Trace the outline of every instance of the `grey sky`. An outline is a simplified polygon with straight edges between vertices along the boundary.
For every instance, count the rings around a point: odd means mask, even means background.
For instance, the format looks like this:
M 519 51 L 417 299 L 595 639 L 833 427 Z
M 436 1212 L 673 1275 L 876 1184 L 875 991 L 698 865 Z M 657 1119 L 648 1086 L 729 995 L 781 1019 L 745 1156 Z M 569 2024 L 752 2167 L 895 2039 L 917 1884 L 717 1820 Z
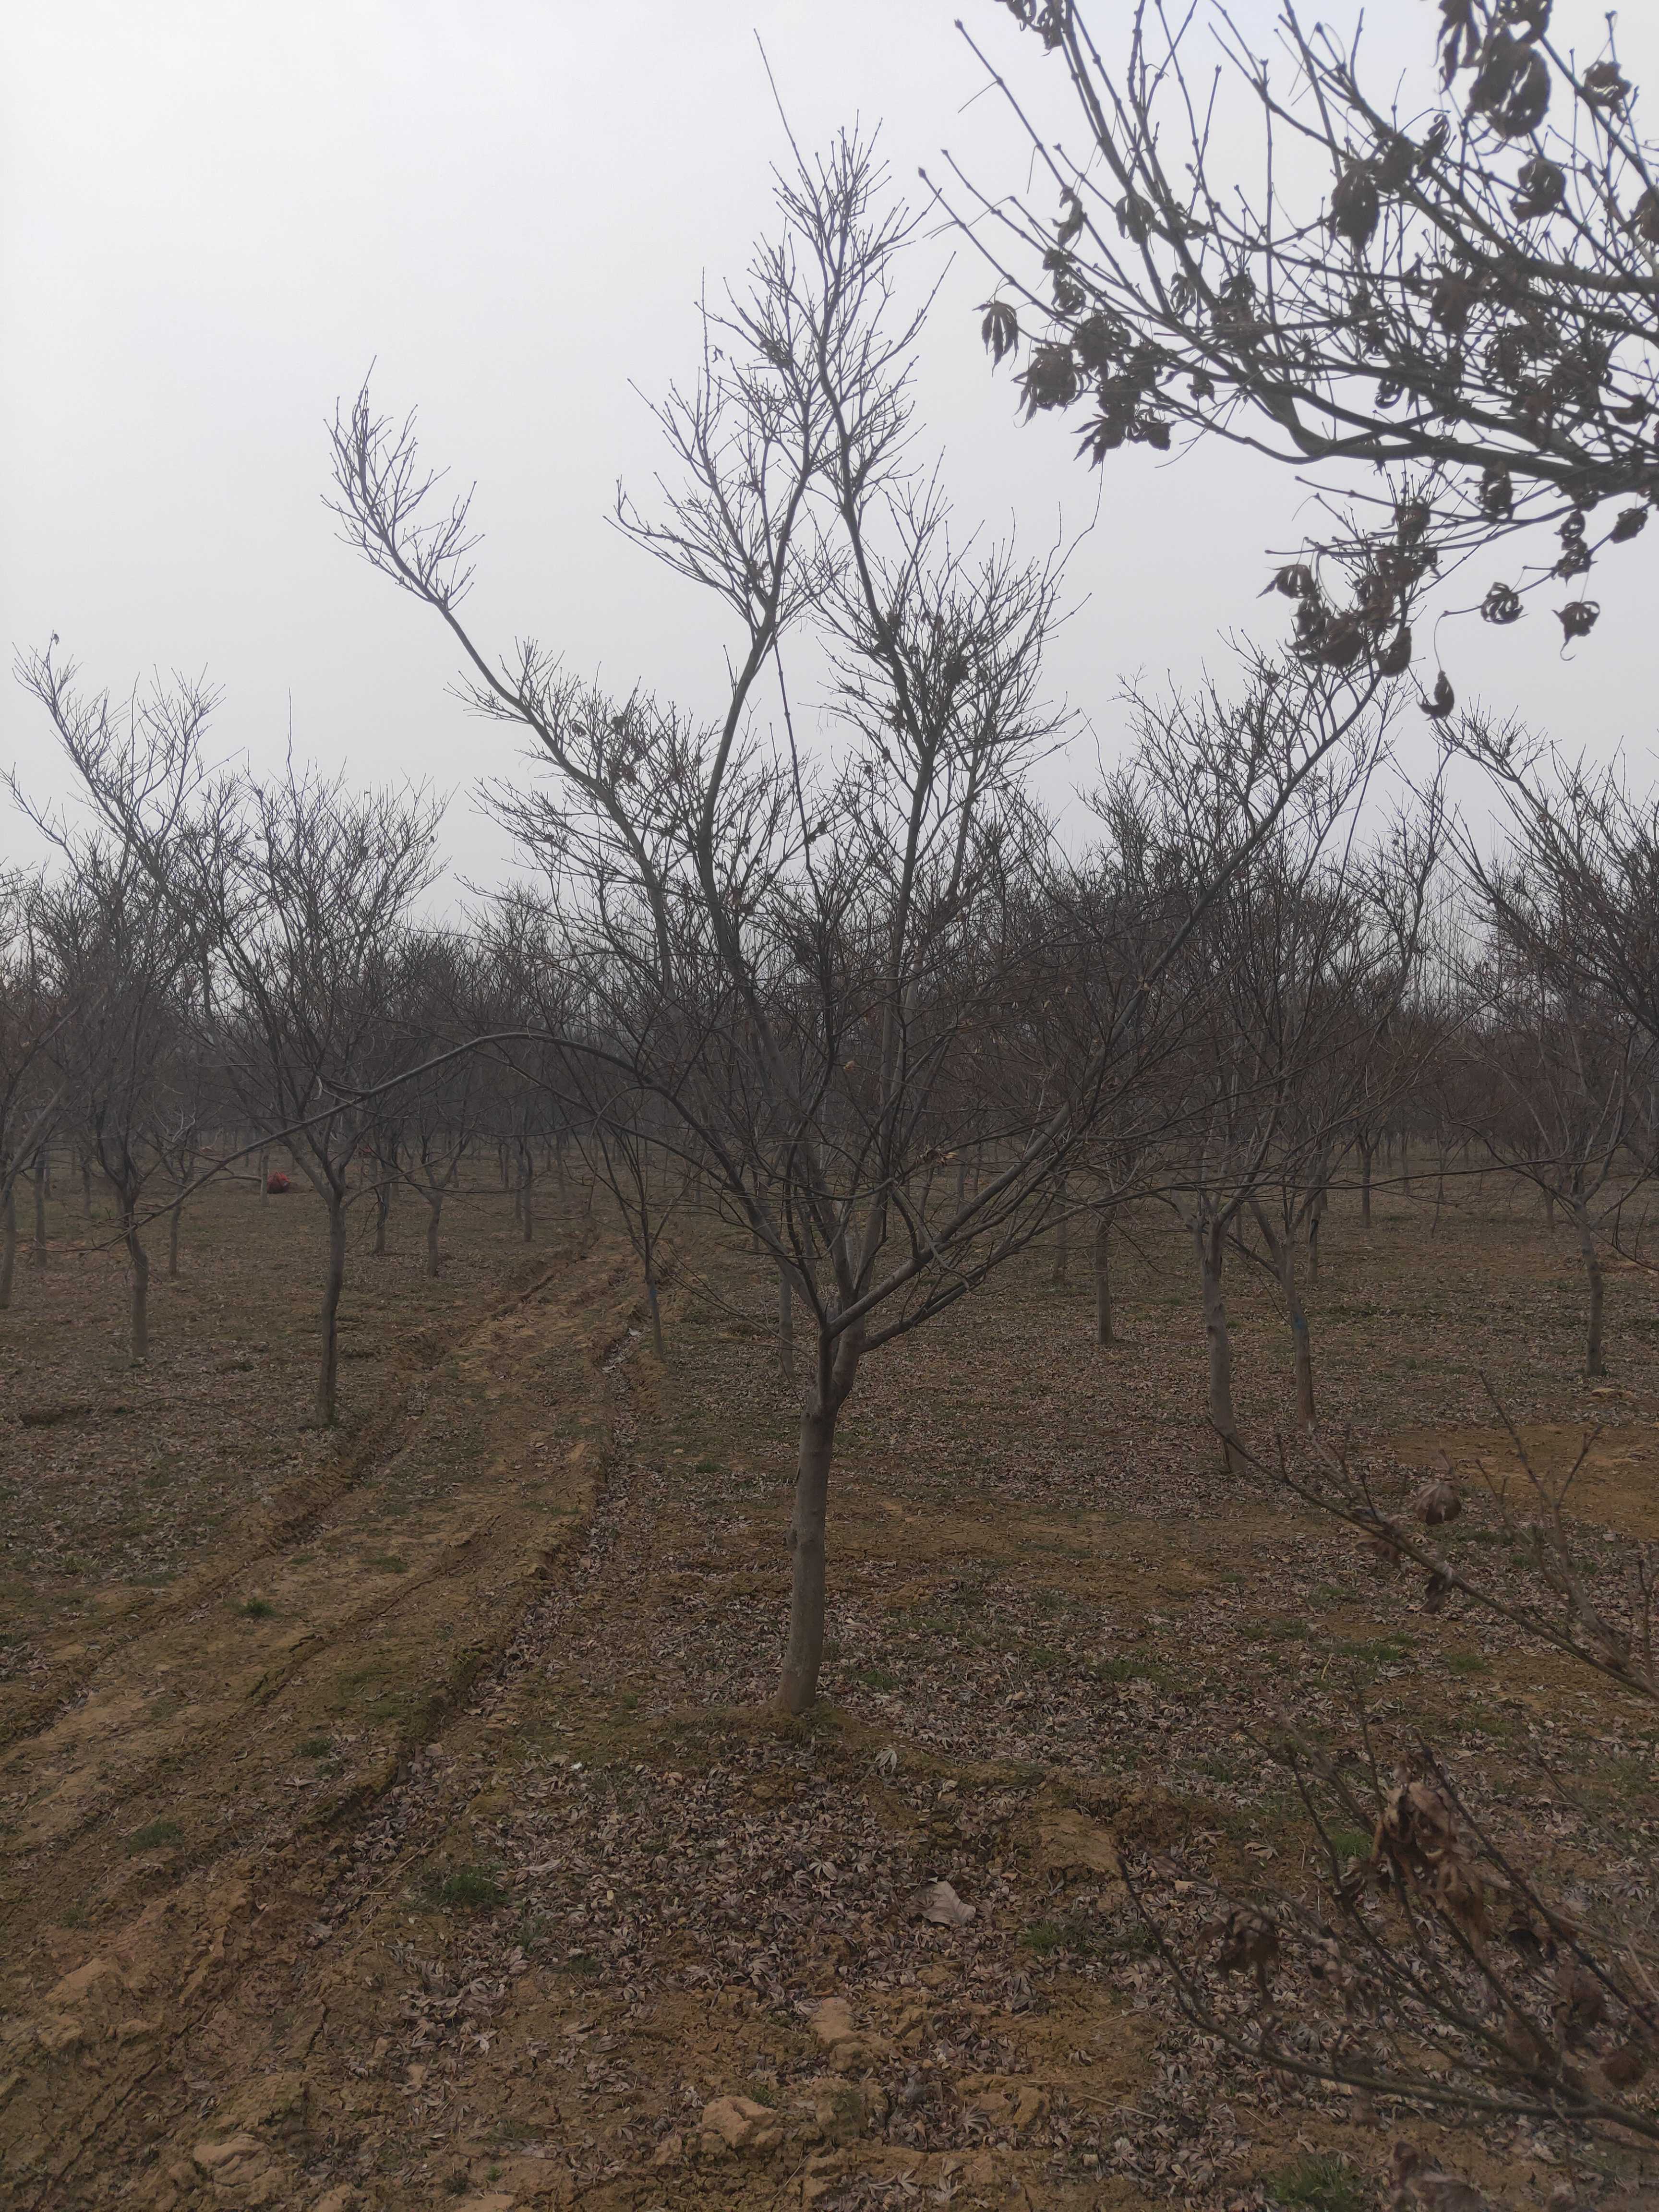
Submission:
M 377 357 L 376 392 L 389 408 L 420 405 L 426 452 L 479 486 L 476 517 L 486 532 L 473 617 L 489 638 L 529 630 L 623 688 L 641 678 L 698 708 L 718 683 L 720 637 L 694 592 L 657 570 L 606 526 L 616 478 L 647 491 L 657 453 L 640 398 L 694 366 L 697 285 L 740 273 L 783 143 L 754 40 L 761 33 L 799 135 L 816 142 L 855 115 L 876 123 L 901 188 L 946 143 L 990 190 L 1024 185 L 1026 153 L 951 23 L 957 12 L 1040 103 L 1055 73 L 988 0 L 6 0 L 0 95 L 1 606 L 7 642 L 39 645 L 55 629 L 92 678 L 120 689 L 151 666 L 206 669 L 227 687 L 219 741 L 267 763 L 282 754 L 291 703 L 295 750 L 368 778 L 402 772 L 457 789 L 448 841 L 465 872 L 493 875 L 500 844 L 465 796 L 473 777 L 511 769 L 511 746 L 444 696 L 455 658 L 436 626 L 339 547 L 322 505 L 325 417 Z M 1082 609 L 1055 654 L 1055 679 L 1111 747 L 1121 677 L 1196 674 L 1226 626 L 1277 620 L 1255 601 L 1264 548 L 1293 543 L 1301 492 L 1287 471 L 1213 450 L 1172 465 L 1137 452 L 1107 464 L 1100 520 L 1072 570 Z M 1018 429 L 1011 384 L 988 374 L 971 310 L 986 281 L 959 246 L 924 354 L 923 413 L 962 513 L 1040 545 L 1092 513 L 1097 481 L 1071 460 L 1073 434 L 1054 421 Z M 1475 690 L 1597 752 L 1626 740 L 1645 775 L 1654 730 L 1654 549 L 1644 540 L 1596 572 L 1603 626 L 1564 664 L 1554 624 L 1540 615 L 1502 638 L 1468 623 L 1444 646 L 1465 696 Z M 9 686 L 0 707 L 0 756 L 40 791 L 62 785 L 40 723 Z M 1379 41 L 1419 62 L 1432 35 L 1429 0 L 1387 0 L 1368 17 Z M 1659 82 L 1659 25 L 1626 10 L 1626 58 Z M 1568 0 L 1556 19 L 1593 37 L 1600 10 Z M 942 237 L 918 251 L 918 284 L 953 251 Z M 0 823 L 0 854 L 33 849 L 15 816 Z M 1244 0 L 1242 21 L 1265 25 L 1269 0 Z

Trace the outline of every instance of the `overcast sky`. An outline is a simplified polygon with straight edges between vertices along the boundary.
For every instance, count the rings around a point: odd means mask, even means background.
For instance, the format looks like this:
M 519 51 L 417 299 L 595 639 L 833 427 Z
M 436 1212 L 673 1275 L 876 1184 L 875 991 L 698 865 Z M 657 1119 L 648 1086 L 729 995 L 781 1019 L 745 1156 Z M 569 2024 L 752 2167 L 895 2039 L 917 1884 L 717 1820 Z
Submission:
M 641 398 L 695 366 L 698 285 L 738 276 L 768 213 L 769 167 L 785 150 L 756 40 L 763 39 L 798 136 L 818 142 L 848 120 L 875 124 L 902 190 L 947 145 L 992 192 L 1025 185 L 1024 148 L 952 23 L 958 12 L 1042 112 L 1058 73 L 991 0 L 0 0 L 0 608 L 8 643 L 39 646 L 55 629 L 92 679 L 120 690 L 151 667 L 206 670 L 226 688 L 218 742 L 269 766 L 286 744 L 367 780 L 406 775 L 455 792 L 447 842 L 466 874 L 497 873 L 499 838 L 471 809 L 469 784 L 515 764 L 506 733 L 471 722 L 445 692 L 455 658 L 436 623 L 338 545 L 325 507 L 325 420 L 374 361 L 382 403 L 420 408 L 426 453 L 478 487 L 477 628 L 503 643 L 530 631 L 623 690 L 641 679 L 699 708 L 717 696 L 721 637 L 694 591 L 658 570 L 607 526 L 616 480 L 647 492 L 658 449 Z M 922 409 L 960 512 L 1039 547 L 1101 513 L 1071 572 L 1080 609 L 1054 654 L 1054 680 L 1112 750 L 1124 677 L 1189 678 L 1222 658 L 1221 632 L 1277 618 L 1256 602 L 1266 549 L 1295 544 L 1303 493 L 1288 471 L 1212 448 L 1175 464 L 1131 452 L 1093 477 L 1071 459 L 1075 434 L 1052 419 L 1021 429 L 1008 378 L 988 373 L 972 310 L 987 284 L 959 243 L 941 234 L 916 249 L 918 290 L 951 261 L 923 356 Z M 1655 552 L 1646 539 L 1596 571 L 1603 625 L 1567 662 L 1543 613 L 1501 637 L 1468 623 L 1441 644 L 1460 684 L 1597 753 L 1624 742 L 1646 775 L 1655 733 Z M 9 685 L 0 699 L 0 757 L 41 793 L 63 782 L 36 710 Z M 1388 0 L 1368 16 L 1384 52 L 1420 64 L 1433 34 L 1430 0 Z M 1659 25 L 1626 9 L 1625 58 L 1659 77 Z M 1600 10 L 1568 0 L 1556 19 L 1593 37 Z M 15 815 L 0 821 L 0 854 L 33 850 Z M 1269 0 L 1243 0 L 1241 21 L 1264 27 Z M 1057 798 L 1088 763 L 1050 770 Z M 1103 30 L 1125 10 L 1099 0 Z

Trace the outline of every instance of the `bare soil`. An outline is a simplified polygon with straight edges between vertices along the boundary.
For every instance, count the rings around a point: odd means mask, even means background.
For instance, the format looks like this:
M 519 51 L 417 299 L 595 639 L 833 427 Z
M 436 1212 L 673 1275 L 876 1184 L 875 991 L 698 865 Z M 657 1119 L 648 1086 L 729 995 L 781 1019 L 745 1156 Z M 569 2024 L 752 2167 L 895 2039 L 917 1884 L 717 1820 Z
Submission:
M 308 1200 L 217 1197 L 186 1221 L 184 1280 L 157 1290 L 156 1360 L 137 1382 L 119 1363 L 119 1273 L 61 1246 L 0 1325 L 5 1403 L 74 1415 L 1 1429 L 12 1669 L 4 1690 L 0 2110 L 4 2201 L 22 2207 L 592 2207 L 1268 2204 L 1332 2171 L 1370 2203 L 1400 2126 L 1505 2204 L 1541 2203 L 1571 2165 L 1587 2197 L 1644 2203 L 1641 2174 L 1525 2130 L 1361 2124 L 1340 2098 L 1293 2095 L 1224 2061 L 1182 2026 L 1120 1871 L 1167 1850 L 1223 1880 L 1295 1868 L 1309 1838 L 1264 1744 L 1285 1718 L 1340 1741 L 1362 1693 L 1383 1731 L 1431 1733 L 1471 1796 L 1557 1879 L 1650 1917 L 1656 1748 L 1649 1717 L 1456 1609 L 1440 1615 L 1267 1481 L 1224 1477 L 1204 1428 L 1196 1269 L 1158 1217 L 1139 1223 L 1117 1286 L 1123 1344 L 1096 1351 L 1085 1273 L 1055 1289 L 1047 1252 L 866 1367 L 845 1423 L 832 1495 L 832 1632 L 823 1709 L 807 1728 L 769 1715 L 784 1628 L 793 1402 L 776 1370 L 766 1286 L 739 1254 L 698 1244 L 670 1299 L 667 1370 L 646 1348 L 626 1244 L 579 1208 L 528 1252 L 483 1191 L 454 1206 L 447 1278 L 424 1281 L 412 1211 L 400 1224 L 410 1255 L 351 1262 L 343 1432 L 301 1433 L 319 1239 Z M 1609 1283 L 1609 1380 L 1593 1392 L 1576 1376 L 1583 1294 L 1570 1245 L 1496 1180 L 1381 1203 L 1369 1237 L 1340 1206 L 1310 1307 L 1325 1425 L 1415 1469 L 1451 1462 L 1472 1486 L 1460 1542 L 1497 1540 L 1475 1474 L 1509 1463 L 1494 1398 L 1551 1468 L 1596 1434 L 1571 1507 L 1593 1528 L 1650 1536 L 1659 1503 L 1659 1298 L 1634 1271 Z M 1291 1411 L 1289 1340 L 1267 1283 L 1230 1262 L 1242 1416 L 1264 1445 Z M 944 1881 L 974 1912 L 957 1925 L 917 1917 L 918 1893 Z M 1159 1905 L 1195 1941 L 1194 1914 L 1172 1893 Z

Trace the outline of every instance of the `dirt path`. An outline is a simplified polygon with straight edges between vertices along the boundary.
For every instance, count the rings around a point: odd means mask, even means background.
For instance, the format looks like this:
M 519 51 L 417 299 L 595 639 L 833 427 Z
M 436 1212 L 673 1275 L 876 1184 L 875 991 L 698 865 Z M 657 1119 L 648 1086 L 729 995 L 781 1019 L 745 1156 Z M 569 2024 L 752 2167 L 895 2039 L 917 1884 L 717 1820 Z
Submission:
M 342 1475 L 281 1501 L 231 1541 L 232 1557 L 112 1632 L 96 1652 L 69 1646 L 11 1717 L 11 1740 L 0 1762 L 0 1918 L 7 1928 L 0 2066 L 0 2132 L 7 2202 L 39 2207 L 106 2203 L 131 2179 L 157 2178 L 143 2154 L 178 2129 L 191 2142 L 198 2045 L 239 2014 L 252 1963 L 295 1954 L 353 1829 L 500 1653 L 593 1508 L 607 1436 L 604 1359 L 626 1337 L 632 1293 L 622 1257 L 609 1246 L 559 1265 L 537 1290 L 505 1305 L 376 1415 L 372 1464 L 361 1441 Z M 283 2100 L 246 2050 L 233 2069 L 255 2102 Z

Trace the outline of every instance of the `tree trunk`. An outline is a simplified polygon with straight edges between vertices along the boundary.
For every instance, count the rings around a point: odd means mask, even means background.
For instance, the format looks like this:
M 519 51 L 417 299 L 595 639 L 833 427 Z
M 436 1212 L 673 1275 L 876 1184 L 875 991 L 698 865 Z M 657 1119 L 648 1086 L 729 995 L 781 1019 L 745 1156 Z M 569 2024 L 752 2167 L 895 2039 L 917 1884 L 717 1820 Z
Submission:
M 44 1149 L 36 1158 L 33 1174 L 33 1265 L 38 1269 L 43 1269 L 47 1266 L 46 1201 L 46 1156 Z
M 90 1161 L 83 1152 L 80 1159 L 80 1170 L 82 1189 L 84 1218 L 89 1224 L 93 1218 L 92 1176 Z
M 1317 1202 L 1310 1218 L 1309 1233 L 1310 1276 L 1310 1285 L 1316 1286 L 1320 1279 L 1321 1235 L 1322 1222 L 1322 1203 Z
M 1208 1407 L 1211 1421 L 1221 1442 L 1224 1465 L 1231 1472 L 1240 1471 L 1243 1463 L 1239 1446 L 1232 1395 L 1232 1369 L 1231 1343 L 1221 1281 L 1224 1237 L 1221 1223 L 1199 1224 L 1196 1236 L 1208 1357 Z
M 261 1149 L 258 1158 L 258 1171 L 262 1206 L 268 1204 L 270 1196 L 270 1147 Z
M 662 1328 L 658 1289 L 653 1266 L 648 1261 L 645 1266 L 644 1274 L 653 1349 L 659 1362 L 665 1364 L 665 1349 Z
M 1589 1285 L 1589 1304 L 1585 1373 L 1591 1377 L 1600 1377 L 1605 1374 L 1603 1347 L 1604 1275 L 1589 1216 L 1587 1205 L 1582 1193 L 1573 1194 L 1573 1218 Z
M 14 1179 L 6 1181 L 3 1201 L 0 1205 L 0 1311 L 9 1310 L 15 1274 L 15 1253 L 18 1242 Z
M 148 1294 L 150 1266 L 136 1224 L 134 1204 L 124 1200 L 124 1238 L 131 1264 L 130 1309 L 130 1348 L 132 1364 L 144 1364 L 148 1357 Z
M 1372 1176 L 1373 1146 L 1362 1141 L 1360 1146 L 1362 1166 L 1361 1197 L 1362 1200 L 1362 1226 L 1368 1232 L 1372 1225 Z
M 1555 1194 L 1546 1188 L 1543 1196 L 1547 1232 L 1552 1238 L 1555 1232 L 1556 1222 L 1555 1218 L 1556 1203 Z
M 390 1177 L 386 1177 L 377 1185 L 375 1194 L 376 1213 L 373 1256 L 379 1258 L 386 1256 L 388 1221 L 392 1195 L 392 1184 Z
M 337 1413 L 338 1312 L 344 1277 L 347 1249 L 345 1204 L 342 1194 L 331 1192 L 328 1200 L 328 1255 L 325 1285 L 319 1316 L 319 1362 L 314 1407 L 315 1425 L 325 1427 L 333 1425 Z
M 785 1381 L 793 1382 L 795 1376 L 793 1313 L 793 1291 L 787 1269 L 781 1264 L 778 1268 L 778 1339 L 781 1371 Z
M 523 1242 L 532 1243 L 534 1235 L 533 1194 L 534 1164 L 527 1147 L 521 1156 L 519 1195 L 521 1215 Z
M 177 1279 L 179 1273 L 179 1239 L 182 1194 L 169 1210 L 168 1251 L 167 1273 L 169 1279 Z
M 1093 1261 L 1097 1346 L 1108 1346 L 1114 1343 L 1113 1316 L 1109 1264 L 1110 1214 L 1103 1211 L 1097 1218 L 1093 1240 Z
M 959 1211 L 965 1203 L 966 1186 L 968 1170 L 968 1158 L 965 1152 L 958 1156 L 957 1165 L 956 1190 L 956 1204 Z
M 792 1596 L 788 1639 L 778 1701 L 786 1712 L 798 1717 L 811 1709 L 816 1700 L 822 1662 L 825 1620 L 827 1498 L 838 1409 L 804 1411 L 800 1419 L 796 1486 L 789 1538 L 792 1563 Z
M 1316 1425 L 1310 1329 L 1297 1279 L 1294 1236 L 1279 1232 L 1261 1206 L 1252 1201 L 1252 1211 L 1278 1274 L 1292 1335 L 1294 1381 L 1298 1426 L 1305 1432 L 1310 1432 Z
M 428 1219 L 426 1234 L 426 1253 L 425 1273 L 430 1278 L 439 1277 L 442 1269 L 439 1242 L 440 1227 L 443 1198 L 442 1190 L 434 1188 L 426 1193 L 428 1209 Z

